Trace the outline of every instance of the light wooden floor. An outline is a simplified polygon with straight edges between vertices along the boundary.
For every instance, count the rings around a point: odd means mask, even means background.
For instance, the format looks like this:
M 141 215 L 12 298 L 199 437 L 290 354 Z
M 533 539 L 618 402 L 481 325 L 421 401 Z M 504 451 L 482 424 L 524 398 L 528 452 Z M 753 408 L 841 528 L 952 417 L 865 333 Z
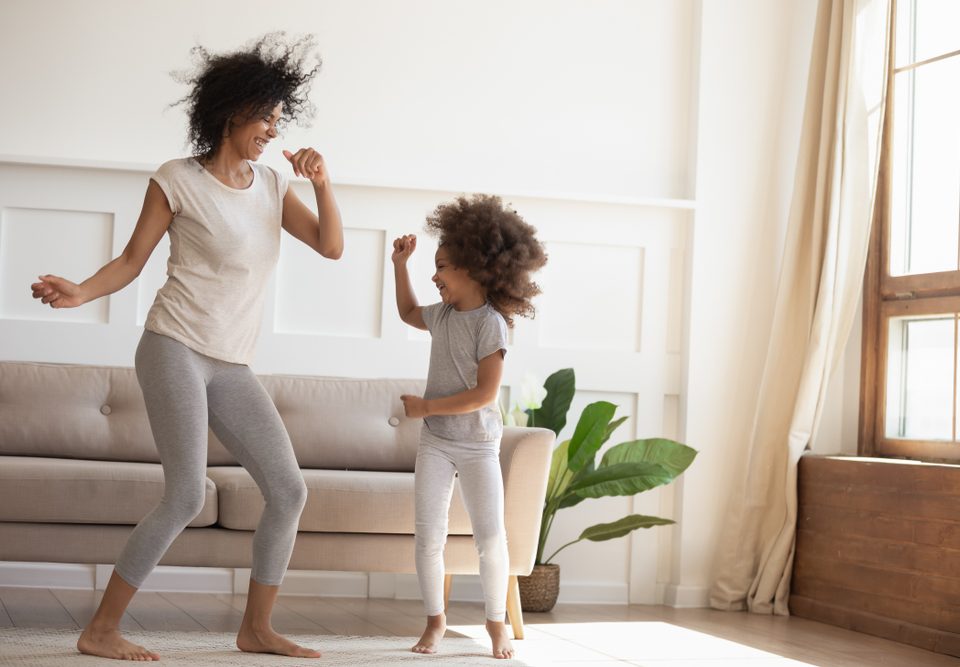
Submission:
M 754 667 L 815 665 L 829 667 L 862 666 L 907 667 L 960 665 L 960 660 L 877 638 L 797 618 L 769 617 L 701 609 L 675 609 L 661 606 L 619 605 L 558 605 L 550 614 L 525 614 L 527 639 L 516 643 L 519 659 L 526 664 L 581 666 L 647 665 L 661 667 Z M 408 643 L 423 630 L 420 601 L 282 596 L 274 613 L 274 627 L 285 634 L 317 634 L 316 647 L 322 650 L 324 634 L 399 637 L 398 642 Z M 241 595 L 142 592 L 137 595 L 123 621 L 124 629 L 159 631 L 233 632 L 238 629 L 245 600 Z M 0 627 L 81 628 L 92 614 L 100 594 L 94 591 L 0 587 Z M 483 637 L 483 615 L 480 603 L 453 602 L 447 616 L 453 635 Z

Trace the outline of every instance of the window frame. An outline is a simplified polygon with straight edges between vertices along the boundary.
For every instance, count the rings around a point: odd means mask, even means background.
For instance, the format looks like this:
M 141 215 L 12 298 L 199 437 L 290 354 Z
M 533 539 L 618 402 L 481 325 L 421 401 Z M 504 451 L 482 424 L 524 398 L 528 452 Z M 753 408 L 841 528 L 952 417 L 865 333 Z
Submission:
M 960 313 L 960 270 L 898 276 L 890 275 L 891 208 L 893 179 L 894 102 L 896 93 L 896 75 L 948 58 L 960 57 L 960 49 L 896 68 L 897 0 L 892 0 L 890 28 L 886 94 L 873 222 L 864 281 L 861 354 L 859 434 L 858 453 L 862 456 L 895 457 L 960 463 L 960 425 L 957 421 L 957 350 L 954 351 L 954 441 L 942 441 L 889 438 L 885 435 L 886 409 L 887 347 L 890 318 L 911 314 Z M 958 319 L 954 316 L 955 332 Z

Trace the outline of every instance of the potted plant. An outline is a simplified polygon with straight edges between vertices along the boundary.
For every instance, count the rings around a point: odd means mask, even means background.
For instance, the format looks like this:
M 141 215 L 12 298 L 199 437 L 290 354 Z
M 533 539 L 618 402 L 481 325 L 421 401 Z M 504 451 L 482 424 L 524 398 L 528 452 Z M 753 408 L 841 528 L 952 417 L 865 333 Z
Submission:
M 613 522 L 594 525 L 583 530 L 578 538 L 562 545 L 544 558 L 545 546 L 557 512 L 592 498 L 633 495 L 671 482 L 691 464 L 697 451 L 683 444 L 663 437 L 623 442 L 608 449 L 597 464 L 596 454 L 626 417 L 614 418 L 617 406 L 604 400 L 588 404 L 581 414 L 571 438 L 559 443 L 554 450 L 544 503 L 535 568 L 529 577 L 519 577 L 521 604 L 523 611 L 548 611 L 555 605 L 559 590 L 559 566 L 551 562 L 560 551 L 583 540 L 599 542 L 622 537 L 637 529 L 673 524 L 672 520 L 632 513 Z M 506 416 L 507 423 L 548 428 L 559 434 L 566 424 L 568 411 L 575 392 L 575 375 L 573 369 L 563 369 L 547 377 L 540 397 L 526 389 L 519 408 Z

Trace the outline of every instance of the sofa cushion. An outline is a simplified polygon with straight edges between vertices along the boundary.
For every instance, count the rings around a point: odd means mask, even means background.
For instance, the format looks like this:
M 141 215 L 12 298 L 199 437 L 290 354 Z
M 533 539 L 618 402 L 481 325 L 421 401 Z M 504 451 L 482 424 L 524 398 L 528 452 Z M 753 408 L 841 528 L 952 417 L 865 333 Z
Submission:
M 304 469 L 303 473 L 308 492 L 306 504 L 300 520 L 299 531 L 310 532 L 413 534 L 414 530 L 414 473 L 407 472 L 353 471 Z M 242 467 L 210 467 L 207 474 L 216 484 L 220 510 L 219 525 L 236 530 L 255 530 L 263 510 L 264 500 L 255 482 Z M 472 529 L 456 483 L 449 513 L 449 534 L 472 535 Z
M 423 420 L 406 418 L 400 396 L 404 394 L 422 395 L 425 384 L 422 380 L 380 379 L 362 379 L 268 375 L 259 377 L 278 409 L 292 441 L 298 462 L 302 468 L 413 472 Z
M 32 457 L 0 456 L 0 521 L 47 523 L 78 523 L 135 525 L 161 500 L 164 488 L 163 472 L 160 464 L 95 461 Z M 189 525 L 193 527 L 211 526 L 217 521 L 218 506 L 215 486 L 209 478 L 206 482 L 206 497 L 202 511 Z
M 17 414 L 17 419 L 0 419 L 0 455 L 38 456 L 90 460 L 160 463 L 150 428 L 142 394 L 133 368 L 12 362 L 3 362 L 0 374 L 0 414 Z M 219 441 L 209 434 L 208 463 L 228 465 L 236 462 Z
M 0 361 L 0 414 L 17 414 L 17 419 L 0 419 L 0 455 L 12 455 L 159 463 L 135 369 Z M 351 469 L 413 472 L 422 420 L 405 418 L 400 396 L 404 394 L 422 394 L 425 382 L 420 380 L 327 378 L 274 375 L 258 377 L 275 404 L 291 438 L 298 461 L 303 468 Z M 208 436 L 207 465 L 237 465 L 234 458 L 211 432 Z

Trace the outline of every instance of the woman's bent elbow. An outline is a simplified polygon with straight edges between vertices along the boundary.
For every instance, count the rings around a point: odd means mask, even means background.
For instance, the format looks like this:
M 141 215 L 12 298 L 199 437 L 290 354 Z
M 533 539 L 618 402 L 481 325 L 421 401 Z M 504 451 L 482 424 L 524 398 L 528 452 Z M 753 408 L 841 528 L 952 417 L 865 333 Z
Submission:
M 342 257 L 343 251 L 342 246 L 337 248 L 330 248 L 321 250 L 320 254 L 324 257 L 331 260 L 338 260 Z

